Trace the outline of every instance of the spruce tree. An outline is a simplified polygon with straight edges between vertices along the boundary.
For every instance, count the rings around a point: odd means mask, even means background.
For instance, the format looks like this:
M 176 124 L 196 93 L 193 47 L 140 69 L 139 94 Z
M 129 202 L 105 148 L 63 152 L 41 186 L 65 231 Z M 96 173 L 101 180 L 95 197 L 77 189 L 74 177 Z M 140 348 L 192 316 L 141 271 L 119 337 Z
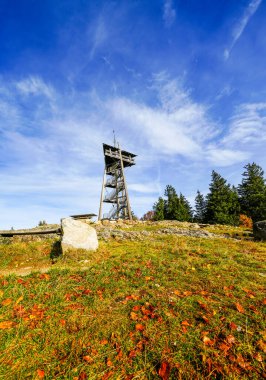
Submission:
M 167 185 L 164 194 L 166 198 L 165 205 L 165 211 L 164 213 L 165 219 L 170 220 L 175 220 L 178 207 L 179 201 L 176 191 L 173 186 L 169 185 Z
M 181 221 L 192 221 L 192 218 L 193 214 L 191 206 L 188 201 L 182 193 L 180 193 L 180 195 L 178 199 L 178 204 L 175 215 L 176 220 Z
M 246 169 L 243 174 L 242 183 L 238 187 L 238 193 L 240 197 L 241 212 L 252 218 L 253 222 L 266 219 L 266 186 L 264 177 L 264 173 L 261 167 L 253 162 L 252 164 L 248 164 L 243 168 Z
M 158 201 L 154 204 L 153 208 L 154 214 L 154 220 L 164 220 L 165 218 L 164 212 L 165 210 L 165 202 L 163 198 L 161 197 L 159 197 Z
M 195 199 L 195 208 L 194 219 L 196 222 L 203 223 L 205 219 L 206 209 L 206 202 L 205 197 L 202 195 L 198 189 Z
M 212 181 L 210 185 L 210 191 L 207 196 L 206 212 L 205 217 L 205 221 L 208 223 L 212 223 L 236 225 L 239 223 L 240 206 L 236 189 L 230 187 L 230 186 L 224 178 L 216 172 L 212 170 Z

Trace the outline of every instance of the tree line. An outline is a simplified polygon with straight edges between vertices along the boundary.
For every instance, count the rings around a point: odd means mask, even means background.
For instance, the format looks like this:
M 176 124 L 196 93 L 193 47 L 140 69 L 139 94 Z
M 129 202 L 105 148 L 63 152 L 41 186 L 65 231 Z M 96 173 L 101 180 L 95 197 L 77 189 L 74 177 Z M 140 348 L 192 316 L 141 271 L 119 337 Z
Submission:
M 164 220 L 193 221 L 202 223 L 217 224 L 239 225 L 240 215 L 245 215 L 254 222 L 266 219 L 266 184 L 263 170 L 259 165 L 252 163 L 245 166 L 245 170 L 242 175 L 242 182 L 236 187 L 230 185 L 220 174 L 213 170 L 211 176 L 211 182 L 209 186 L 209 193 L 205 196 L 198 190 L 195 199 L 195 205 L 193 209 L 188 201 L 182 193 L 178 194 L 172 185 L 167 185 L 164 193 L 164 197 L 159 197 L 158 201 L 153 205 L 153 210 L 144 215 L 143 219 Z

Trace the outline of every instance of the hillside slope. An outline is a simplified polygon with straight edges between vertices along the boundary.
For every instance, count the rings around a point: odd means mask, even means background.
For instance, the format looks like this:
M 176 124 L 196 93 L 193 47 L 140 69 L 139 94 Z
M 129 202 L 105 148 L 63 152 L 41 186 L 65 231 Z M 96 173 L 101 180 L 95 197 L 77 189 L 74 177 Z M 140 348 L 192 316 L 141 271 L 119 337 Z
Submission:
M 265 372 L 263 358 L 266 348 L 265 305 L 265 268 L 266 244 L 246 240 L 249 231 L 227 227 L 193 225 L 170 222 L 166 223 L 97 225 L 98 233 L 101 237 L 99 251 L 90 254 L 80 251 L 73 251 L 64 257 L 58 257 L 59 249 L 54 240 L 36 241 L 5 241 L 0 244 L 1 266 L 1 302 L 0 325 L 1 333 L 0 378 L 73 379 L 179 379 L 231 378 L 262 379 Z

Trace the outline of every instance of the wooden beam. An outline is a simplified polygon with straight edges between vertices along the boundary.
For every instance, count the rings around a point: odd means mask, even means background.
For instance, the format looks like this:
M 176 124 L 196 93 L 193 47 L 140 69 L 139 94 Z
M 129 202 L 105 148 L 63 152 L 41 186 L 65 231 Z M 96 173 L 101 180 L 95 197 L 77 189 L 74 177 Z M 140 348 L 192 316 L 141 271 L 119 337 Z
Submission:
M 121 150 L 119 149 L 121 164 L 122 174 L 124 182 L 124 187 L 126 196 L 127 208 L 129 219 L 132 220 L 132 216 L 130 204 L 129 199 L 127 187 L 124 171 L 124 167 L 123 162 Z
M 27 235 L 36 235 L 55 234 L 62 234 L 61 228 L 56 228 L 58 229 L 39 230 L 34 230 L 36 231 L 31 230 L 21 231 L 14 231 L 10 230 L 6 231 L 0 231 L 0 236 L 5 237 L 9 237 Z
M 98 216 L 98 220 L 99 222 L 102 218 L 102 210 L 104 195 L 105 180 L 106 178 L 106 169 L 104 168 L 103 180 L 102 185 L 101 196 L 99 210 Z

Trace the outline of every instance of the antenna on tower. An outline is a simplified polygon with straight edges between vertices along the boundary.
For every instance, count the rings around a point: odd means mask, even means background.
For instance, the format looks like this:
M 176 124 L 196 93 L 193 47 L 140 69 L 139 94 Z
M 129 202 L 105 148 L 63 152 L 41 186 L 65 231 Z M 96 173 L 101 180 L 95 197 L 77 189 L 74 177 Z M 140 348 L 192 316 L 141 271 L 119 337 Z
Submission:
M 114 142 L 114 147 L 116 147 L 116 141 L 115 130 L 113 130 Z

